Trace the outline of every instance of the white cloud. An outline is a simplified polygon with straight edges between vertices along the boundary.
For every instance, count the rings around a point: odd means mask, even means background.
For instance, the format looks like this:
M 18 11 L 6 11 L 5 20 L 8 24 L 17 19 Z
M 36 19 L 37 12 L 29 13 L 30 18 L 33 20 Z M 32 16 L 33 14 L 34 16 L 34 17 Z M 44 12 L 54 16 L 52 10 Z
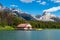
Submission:
M 26 3 L 30 3 L 36 0 L 19 0 L 22 2 Z
M 42 2 L 39 4 L 45 5 L 46 3 L 47 2 Z
M 60 3 L 60 0 L 50 0 L 56 3 Z
M 60 6 L 56 6 L 58 7 L 53 7 L 49 9 L 45 10 L 42 11 L 44 12 L 45 11 L 50 12 L 54 12 L 60 10 Z
M 38 3 L 39 3 L 42 1 L 40 0 L 35 1 Z
M 45 5 L 46 3 L 44 0 L 43 2 L 40 0 L 35 1 L 40 4 Z
M 19 6 L 12 4 L 14 5 L 9 5 L 12 7 L 17 7 Z

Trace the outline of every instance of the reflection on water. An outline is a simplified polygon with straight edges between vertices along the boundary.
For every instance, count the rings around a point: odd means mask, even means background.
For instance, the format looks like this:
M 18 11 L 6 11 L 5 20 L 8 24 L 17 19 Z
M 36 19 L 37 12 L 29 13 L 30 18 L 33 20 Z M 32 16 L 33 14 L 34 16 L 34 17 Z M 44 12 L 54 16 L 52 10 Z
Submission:
M 60 40 L 60 30 L 43 30 L 41 31 L 0 31 L 0 40 Z
M 31 31 L 17 31 L 16 36 L 17 38 L 18 36 L 17 40 L 20 40 L 18 39 L 23 40 L 30 40 L 31 38 Z

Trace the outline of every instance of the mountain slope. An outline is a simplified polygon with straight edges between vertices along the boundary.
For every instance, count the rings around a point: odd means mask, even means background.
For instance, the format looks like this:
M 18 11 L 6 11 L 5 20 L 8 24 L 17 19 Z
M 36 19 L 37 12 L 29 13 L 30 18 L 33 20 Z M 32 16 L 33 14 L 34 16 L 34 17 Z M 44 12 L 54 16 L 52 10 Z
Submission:
M 26 20 L 31 20 L 44 21 L 50 21 L 60 22 L 59 19 L 60 21 L 60 18 L 54 15 L 49 12 L 45 12 L 47 11 L 43 12 L 43 15 L 38 15 L 34 16 L 27 13 L 23 12 L 20 10 L 18 10 L 13 8 L 3 7 L 1 4 L 0 6 L 0 11 L 4 11 L 3 10 L 7 13 L 12 13 L 16 16 L 20 17 Z
M 42 16 L 40 18 L 41 21 L 54 21 L 54 20 L 50 18 L 55 17 L 57 17 L 55 15 L 51 14 L 48 12 L 44 12 Z

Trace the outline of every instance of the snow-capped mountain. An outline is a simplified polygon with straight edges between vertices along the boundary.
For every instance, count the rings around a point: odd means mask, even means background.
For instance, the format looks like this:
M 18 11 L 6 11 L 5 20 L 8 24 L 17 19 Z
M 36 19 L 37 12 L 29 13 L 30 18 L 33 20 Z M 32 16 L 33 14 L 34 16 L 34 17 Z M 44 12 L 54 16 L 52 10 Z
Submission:
M 37 20 L 34 18 L 35 17 L 30 14 L 23 12 L 19 10 L 14 9 L 13 11 L 12 9 L 13 14 L 23 18 L 27 20 Z
M 45 11 L 44 13 L 43 11 L 43 15 L 38 15 L 34 16 L 25 12 L 23 12 L 20 10 L 12 8 L 4 7 L 1 5 L 0 6 L 0 11 L 3 10 L 5 10 L 7 12 L 11 12 L 16 16 L 21 17 L 27 20 L 31 20 L 44 21 L 49 21 L 60 22 L 60 17 L 58 17 L 54 15 L 49 12 Z
M 45 11 L 41 17 L 38 19 L 41 21 L 54 21 L 54 20 L 50 18 L 56 17 L 56 16 L 50 13 Z
M 52 17 L 54 18 L 50 18 L 52 19 L 56 22 L 60 22 L 60 17 Z
M 54 16 L 56 15 L 49 13 L 51 12 L 45 12 L 47 11 L 43 12 L 43 15 L 40 15 L 34 16 L 30 14 L 23 12 L 19 10 L 14 9 L 13 11 L 12 9 L 13 14 L 23 18 L 27 20 L 31 20 L 44 21 L 54 21 L 58 22 L 60 19 L 60 17 Z
M 51 14 L 50 12 L 46 12 L 46 10 L 40 18 L 36 18 L 36 20 L 41 21 L 51 21 L 56 22 L 60 22 L 60 17 L 55 16 L 57 15 Z

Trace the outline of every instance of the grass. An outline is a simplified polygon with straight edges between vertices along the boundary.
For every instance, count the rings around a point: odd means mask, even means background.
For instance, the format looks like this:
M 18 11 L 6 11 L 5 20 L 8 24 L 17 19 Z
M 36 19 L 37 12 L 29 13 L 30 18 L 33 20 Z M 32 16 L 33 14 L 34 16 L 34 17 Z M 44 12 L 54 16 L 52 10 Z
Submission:
M 43 28 L 32 28 L 35 30 L 43 30 Z
M 0 30 L 14 30 L 16 29 L 10 26 L 1 27 L 0 25 Z

